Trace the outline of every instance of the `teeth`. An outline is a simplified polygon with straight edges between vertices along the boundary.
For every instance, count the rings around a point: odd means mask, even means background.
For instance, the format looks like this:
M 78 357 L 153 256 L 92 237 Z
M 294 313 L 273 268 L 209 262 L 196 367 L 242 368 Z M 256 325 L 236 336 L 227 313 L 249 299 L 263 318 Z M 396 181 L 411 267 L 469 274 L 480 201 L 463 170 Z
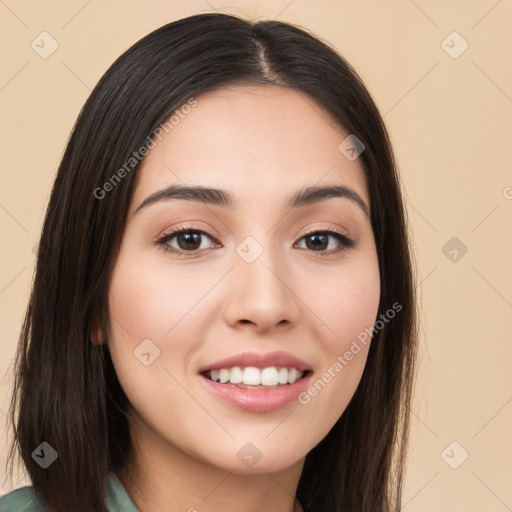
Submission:
M 220 369 L 219 371 L 219 375 L 220 383 L 224 383 L 228 382 L 230 377 L 230 373 L 228 369 Z
M 224 384 L 227 383 L 251 386 L 265 386 L 274 387 L 280 384 L 292 384 L 302 378 L 304 372 L 292 367 L 291 368 L 281 367 L 278 369 L 275 367 L 269 367 L 262 369 L 254 367 L 247 367 L 243 368 L 237 367 L 225 368 L 217 370 L 210 370 L 209 375 L 211 380 Z
M 287 368 L 281 368 L 278 373 L 278 380 L 279 384 L 287 384 L 288 382 L 288 372 Z
M 292 383 L 295 382 L 298 378 L 298 370 L 294 368 L 291 368 L 288 372 L 288 383 Z
M 243 374 L 242 370 L 238 367 L 231 368 L 229 382 L 233 384 L 243 383 Z
M 261 371 L 261 384 L 264 385 L 269 386 L 273 386 L 278 384 L 278 375 L 277 371 L 275 367 L 269 367 L 271 368 L 266 368 Z
M 243 371 L 243 383 L 247 385 L 260 385 L 261 383 L 261 373 L 259 369 L 254 367 L 246 367 Z

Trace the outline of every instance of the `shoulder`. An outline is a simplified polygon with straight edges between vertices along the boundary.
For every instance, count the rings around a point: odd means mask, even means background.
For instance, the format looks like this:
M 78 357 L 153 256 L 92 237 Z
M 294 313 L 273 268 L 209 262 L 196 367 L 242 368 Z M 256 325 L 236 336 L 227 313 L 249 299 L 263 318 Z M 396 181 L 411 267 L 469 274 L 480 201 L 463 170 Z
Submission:
M 34 494 L 32 486 L 19 488 L 0 498 L 0 512 L 47 512 L 44 502 Z M 107 503 L 106 512 L 139 512 L 128 493 L 114 472 L 109 474 Z
M 0 512 L 44 512 L 43 503 L 34 495 L 32 487 L 22 487 L 24 488 L 17 489 L 0 498 Z

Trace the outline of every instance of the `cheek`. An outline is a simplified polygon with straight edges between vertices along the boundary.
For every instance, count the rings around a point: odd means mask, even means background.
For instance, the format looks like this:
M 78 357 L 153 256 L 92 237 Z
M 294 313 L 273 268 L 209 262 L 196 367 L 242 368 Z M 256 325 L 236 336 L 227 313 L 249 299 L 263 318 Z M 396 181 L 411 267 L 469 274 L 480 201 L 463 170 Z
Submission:
M 202 313 L 204 305 L 201 301 L 218 280 L 218 276 L 213 272 L 206 273 L 182 266 L 171 267 L 165 263 L 161 264 L 135 250 L 120 252 L 110 283 L 109 292 L 110 325 L 111 330 L 108 342 L 110 354 L 119 379 L 123 379 L 122 385 L 132 404 L 145 408 L 145 396 L 152 396 L 157 390 L 173 397 L 173 402 L 185 407 L 190 401 L 189 396 L 183 396 L 179 386 L 169 373 L 176 377 L 180 382 L 185 382 L 187 365 L 200 339 L 208 329 L 212 317 Z
M 378 263 L 375 255 L 369 254 L 366 258 L 358 260 L 345 268 L 326 274 L 320 279 L 315 279 L 307 293 L 310 298 L 308 302 L 313 305 L 312 310 L 325 326 L 323 339 L 324 348 L 331 356 L 349 348 L 352 340 L 374 324 L 376 320 L 380 298 L 380 280 Z
M 174 333 L 180 330 L 181 322 L 213 284 L 214 280 L 182 267 L 178 270 L 169 268 L 168 266 L 160 267 L 151 262 L 145 263 L 144 257 L 132 262 L 120 257 L 110 283 L 109 304 L 113 331 L 127 340 L 142 340 L 146 338 L 161 340 L 172 338 Z
M 183 314 L 181 310 L 185 307 L 179 299 L 179 288 L 175 283 L 171 283 L 171 277 L 149 265 L 145 264 L 144 258 L 128 258 L 127 253 L 121 252 L 110 282 L 109 293 L 110 331 L 108 342 L 110 353 L 119 378 L 129 374 L 129 378 L 125 379 L 122 384 L 128 395 L 130 391 L 130 382 L 142 381 L 139 385 L 144 386 L 148 375 L 155 379 L 165 357 L 169 355 L 169 344 L 165 345 L 164 341 L 172 338 L 173 327 Z
M 309 409 L 309 417 L 317 416 L 322 419 L 321 423 L 326 433 L 342 414 L 352 397 L 359 383 L 365 366 L 371 339 L 371 333 L 377 317 L 380 295 L 380 280 L 378 264 L 376 257 L 370 256 L 345 269 L 336 276 L 324 276 L 321 281 L 316 280 L 315 292 L 310 303 L 315 305 L 314 312 L 321 320 L 323 326 L 321 340 L 323 351 L 323 361 L 309 387 L 299 398 L 299 403 Z
M 168 407 L 172 402 L 174 410 L 188 410 L 191 404 L 190 397 L 181 388 L 173 376 L 177 378 L 179 382 L 183 382 L 182 368 L 176 363 L 186 361 L 191 347 L 191 342 L 205 326 L 200 322 L 189 322 L 188 314 L 211 284 L 207 282 L 197 286 L 190 282 L 194 277 L 190 271 L 170 271 L 168 266 L 159 267 L 141 255 L 131 258 L 128 250 L 120 255 L 110 282 L 109 293 L 110 324 L 111 330 L 108 342 L 110 354 L 118 377 L 125 393 L 136 411 L 144 411 L 144 418 L 150 418 L 156 409 L 163 420 L 173 411 Z

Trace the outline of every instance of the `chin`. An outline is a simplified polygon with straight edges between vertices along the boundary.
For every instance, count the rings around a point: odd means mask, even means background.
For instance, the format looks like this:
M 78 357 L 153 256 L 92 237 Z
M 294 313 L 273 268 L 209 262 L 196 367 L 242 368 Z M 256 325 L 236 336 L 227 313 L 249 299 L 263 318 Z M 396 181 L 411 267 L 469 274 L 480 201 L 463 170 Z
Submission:
M 308 451 L 303 452 L 304 447 L 300 450 L 301 454 L 297 455 L 299 450 L 289 443 L 280 443 L 283 449 L 280 450 L 276 449 L 275 442 L 269 439 L 258 442 L 245 441 L 242 443 L 229 443 L 237 446 L 226 447 L 226 451 L 218 452 L 212 457 L 208 456 L 208 462 L 226 471 L 241 475 L 246 474 L 259 474 L 274 473 L 286 470 L 297 464 L 302 464 Z

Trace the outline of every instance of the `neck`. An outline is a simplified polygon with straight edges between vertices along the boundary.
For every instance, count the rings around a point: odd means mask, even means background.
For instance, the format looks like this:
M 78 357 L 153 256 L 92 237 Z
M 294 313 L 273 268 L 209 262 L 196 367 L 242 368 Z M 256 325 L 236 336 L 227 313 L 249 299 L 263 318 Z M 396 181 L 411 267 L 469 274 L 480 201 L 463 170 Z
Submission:
M 160 512 L 164 510 L 182 510 L 188 512 L 258 512 L 266 510 L 281 512 L 304 512 L 295 497 L 304 462 L 303 458 L 288 469 L 275 472 L 241 474 L 226 470 L 194 457 L 169 444 L 155 434 L 151 435 L 141 424 L 141 420 L 132 417 L 131 426 L 131 435 L 133 442 L 133 448 L 128 461 L 116 474 L 140 512 Z

